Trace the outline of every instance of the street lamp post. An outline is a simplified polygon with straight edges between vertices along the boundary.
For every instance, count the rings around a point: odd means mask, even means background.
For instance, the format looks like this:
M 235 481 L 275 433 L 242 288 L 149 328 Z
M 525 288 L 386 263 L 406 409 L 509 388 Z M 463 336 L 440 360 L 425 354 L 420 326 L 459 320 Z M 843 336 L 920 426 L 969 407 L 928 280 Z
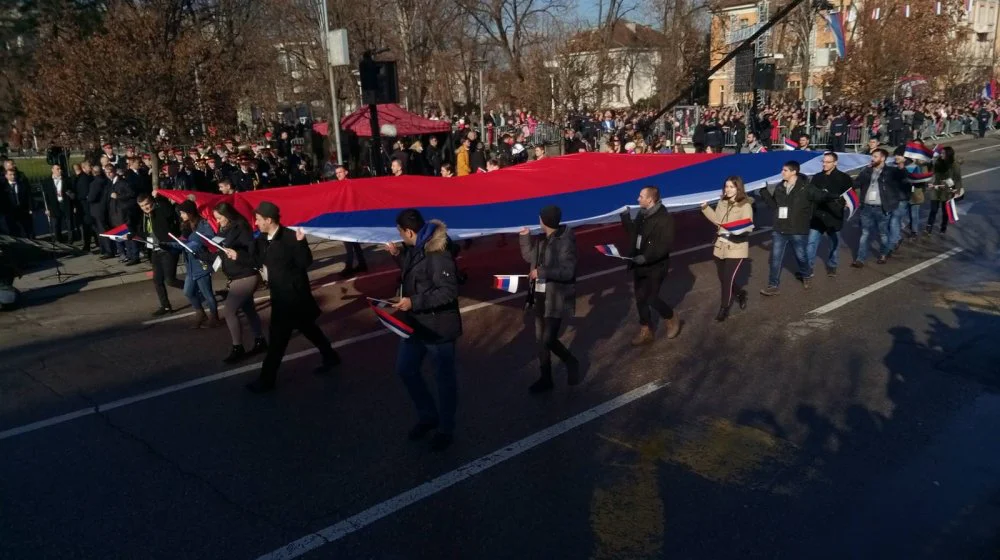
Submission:
M 343 156 L 341 148 L 341 142 L 339 124 L 339 116 L 337 100 L 336 85 L 333 72 L 333 61 L 330 53 L 331 51 L 328 13 L 327 9 L 326 0 L 319 0 L 320 8 L 320 30 L 321 44 L 324 48 L 327 68 L 328 79 L 331 97 L 331 102 L 332 118 L 328 125 L 328 134 L 331 127 L 333 128 L 334 146 L 337 153 L 337 161 L 338 165 L 343 165 Z
M 480 121 L 480 141 L 482 142 L 486 140 L 484 113 L 484 94 L 483 69 L 486 63 L 486 59 L 478 59 L 473 62 L 478 65 L 479 89 Z
M 550 81 L 551 103 L 551 113 L 553 120 L 555 117 L 556 110 L 555 93 L 555 83 L 554 78 L 555 78 L 554 74 L 550 74 Z

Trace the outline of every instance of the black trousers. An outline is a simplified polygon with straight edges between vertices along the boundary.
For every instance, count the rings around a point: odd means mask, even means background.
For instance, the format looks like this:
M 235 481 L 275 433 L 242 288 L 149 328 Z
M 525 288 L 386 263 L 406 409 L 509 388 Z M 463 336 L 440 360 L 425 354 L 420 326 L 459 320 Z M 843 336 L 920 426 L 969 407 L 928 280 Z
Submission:
M 647 326 L 651 325 L 651 317 L 650 308 L 655 309 L 662 318 L 668 320 L 673 318 L 674 312 L 672 308 L 658 296 L 666 278 L 667 268 L 665 264 L 650 270 L 645 270 L 640 274 L 634 274 L 634 287 L 636 302 L 640 325 Z
M 82 227 L 82 232 L 83 250 L 88 251 L 92 245 L 97 246 L 98 244 L 98 238 L 94 228 L 95 226 L 95 220 L 90 215 L 82 214 L 79 219 Z
M 332 348 L 329 340 L 314 321 L 299 320 L 272 322 L 269 326 L 269 338 L 267 351 L 260 374 L 260 379 L 264 384 L 273 385 L 276 381 L 277 373 L 290 341 L 293 331 L 297 330 L 319 350 L 325 361 L 335 358 L 337 354 Z
M 360 243 L 348 242 L 345 243 L 346 251 L 346 268 L 349 269 L 354 268 L 355 257 L 357 258 L 358 266 L 361 268 L 367 268 L 364 252 Z
M 179 258 L 179 254 L 169 251 L 161 250 L 152 252 L 151 259 L 154 287 L 160 302 L 161 307 L 170 308 L 171 306 L 166 289 L 167 285 L 179 289 L 183 289 L 183 283 L 177 277 L 177 266 Z
M 736 293 L 744 288 L 741 281 L 737 277 L 741 269 L 745 259 L 741 258 L 732 258 L 726 259 L 714 258 L 721 287 L 721 306 L 727 308 L 732 305 L 733 298 Z
M 545 300 L 543 292 L 535 295 L 534 307 L 536 311 L 535 322 L 535 330 L 540 368 L 543 377 L 551 378 L 552 372 L 551 354 L 555 354 L 564 364 L 575 362 L 576 358 L 572 354 L 561 342 L 558 337 L 562 319 L 555 317 L 545 317 Z
M 71 214 L 65 213 L 61 208 L 55 211 L 51 211 L 48 217 L 50 231 L 53 235 L 54 240 L 61 243 L 66 241 L 63 226 L 65 226 L 70 235 L 70 241 L 72 241 L 72 218 Z
M 941 213 L 941 221 L 940 230 L 942 233 L 946 232 L 947 227 L 949 222 L 948 221 L 947 212 L 944 207 L 948 203 L 939 201 L 934 201 L 932 200 L 930 204 L 930 211 L 926 227 L 926 229 L 929 233 L 933 228 L 939 209 Z

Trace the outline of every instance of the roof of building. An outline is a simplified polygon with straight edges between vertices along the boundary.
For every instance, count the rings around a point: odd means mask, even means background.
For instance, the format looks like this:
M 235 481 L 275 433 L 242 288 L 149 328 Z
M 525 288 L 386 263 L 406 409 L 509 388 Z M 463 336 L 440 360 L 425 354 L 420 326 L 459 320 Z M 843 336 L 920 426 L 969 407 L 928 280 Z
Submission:
M 669 42 L 665 34 L 651 27 L 626 20 L 621 20 L 613 26 L 610 42 L 610 48 L 644 49 L 667 46 Z M 583 52 L 593 50 L 598 43 L 601 30 L 596 28 L 583 31 L 573 36 L 570 41 L 571 52 Z

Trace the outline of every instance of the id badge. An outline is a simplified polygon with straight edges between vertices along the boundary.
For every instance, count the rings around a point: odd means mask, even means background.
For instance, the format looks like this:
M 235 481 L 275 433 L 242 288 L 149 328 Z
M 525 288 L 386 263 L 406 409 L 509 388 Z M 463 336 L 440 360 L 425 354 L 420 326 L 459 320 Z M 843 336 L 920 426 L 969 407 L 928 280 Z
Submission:
M 213 261 L 212 266 L 213 271 L 219 271 L 221 267 L 222 261 L 221 262 L 221 257 L 217 256 L 215 260 Z
M 636 244 L 636 249 L 641 250 L 642 246 L 642 237 L 641 235 L 637 235 Z
M 778 212 L 778 219 L 787 219 L 788 217 L 788 207 L 779 207 Z
M 546 291 L 546 282 L 543 280 L 536 280 L 535 287 L 535 292 L 538 293 L 545 293 Z

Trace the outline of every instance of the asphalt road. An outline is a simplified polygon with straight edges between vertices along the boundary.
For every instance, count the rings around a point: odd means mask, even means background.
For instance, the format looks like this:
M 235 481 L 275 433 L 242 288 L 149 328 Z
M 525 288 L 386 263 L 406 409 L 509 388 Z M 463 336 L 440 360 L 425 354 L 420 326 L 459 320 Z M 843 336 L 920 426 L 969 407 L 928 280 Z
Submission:
M 524 272 L 514 240 L 500 248 L 493 239 L 477 240 L 460 262 L 471 276 L 461 295 L 466 332 L 459 347 L 460 405 L 455 445 L 442 455 L 404 438 L 415 417 L 402 387 L 392 372 L 397 340 L 380 329 L 362 299 L 392 295 L 396 274 L 379 272 L 348 283 L 316 278 L 323 328 L 340 346 L 345 365 L 328 378 L 309 373 L 319 360 L 306 340 L 294 338 L 273 395 L 253 396 L 241 388 L 257 372 L 254 362 L 235 370 L 220 364 L 229 343 L 225 329 L 190 331 L 185 317 L 147 325 L 156 298 L 148 282 L 66 296 L 0 316 L 0 558 L 463 558 L 996 558 L 1000 552 L 1000 376 L 1000 350 L 994 342 L 1000 319 L 1000 194 L 1000 143 L 991 140 L 958 142 L 968 194 L 961 220 L 947 235 L 906 244 L 888 264 L 848 269 L 857 241 L 856 221 L 846 230 L 839 277 L 820 276 L 804 291 L 786 267 L 781 296 L 766 300 L 755 293 L 766 284 L 768 233 L 753 237 L 750 306 L 720 326 L 713 322 L 719 291 L 708 243 L 713 229 L 697 214 L 679 216 L 679 244 L 664 297 L 676 306 L 685 325 L 679 338 L 634 351 L 628 344 L 637 324 L 628 278 L 618 262 L 595 253 L 592 244 L 621 241 L 616 227 L 579 232 L 581 260 L 577 315 L 562 339 L 583 359 L 587 380 L 568 389 L 558 366 L 556 392 L 535 398 L 525 389 L 537 376 L 533 338 L 517 298 L 490 288 L 491 274 Z

